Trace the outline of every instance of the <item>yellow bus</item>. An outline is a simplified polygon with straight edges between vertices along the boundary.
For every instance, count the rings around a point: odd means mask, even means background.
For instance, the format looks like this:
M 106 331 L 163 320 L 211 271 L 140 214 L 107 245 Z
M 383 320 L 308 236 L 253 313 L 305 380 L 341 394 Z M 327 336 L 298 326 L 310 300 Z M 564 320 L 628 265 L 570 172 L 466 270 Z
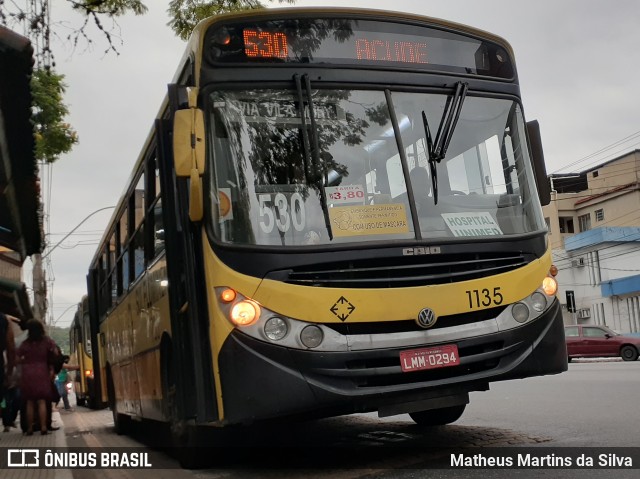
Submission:
M 88 296 L 85 295 L 79 304 L 71 324 L 69 334 L 70 338 L 69 345 L 70 350 L 69 355 L 69 366 L 78 366 L 77 370 L 68 372 L 72 379 L 76 400 L 78 406 L 87 406 L 91 408 L 96 408 L 101 404 L 98 400 L 94 377 L 91 336 L 88 306 Z
M 537 122 L 526 123 L 512 48 L 505 40 L 474 28 L 422 16 L 374 10 L 326 8 L 284 8 L 215 16 L 198 24 L 89 270 L 89 300 L 102 395 L 112 408 L 116 428 L 121 431 L 133 420 L 148 419 L 166 422 L 185 445 L 200 426 L 242 425 L 269 419 L 289 419 L 377 411 L 381 417 L 407 413 L 420 425 L 447 424 L 461 417 L 471 392 L 487 390 L 493 381 L 559 373 L 568 367 L 563 327 L 542 206 L 550 196 Z

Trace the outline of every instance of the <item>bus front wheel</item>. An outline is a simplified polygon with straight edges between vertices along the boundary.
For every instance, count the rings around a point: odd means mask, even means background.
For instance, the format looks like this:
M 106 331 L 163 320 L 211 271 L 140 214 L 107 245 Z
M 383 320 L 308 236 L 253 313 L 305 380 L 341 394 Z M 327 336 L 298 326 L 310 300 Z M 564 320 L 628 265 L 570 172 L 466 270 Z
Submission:
M 460 405 L 442 408 L 409 413 L 410 416 L 415 423 L 421 426 L 438 426 L 453 423 L 461 417 L 466 407 L 466 403 L 465 405 Z

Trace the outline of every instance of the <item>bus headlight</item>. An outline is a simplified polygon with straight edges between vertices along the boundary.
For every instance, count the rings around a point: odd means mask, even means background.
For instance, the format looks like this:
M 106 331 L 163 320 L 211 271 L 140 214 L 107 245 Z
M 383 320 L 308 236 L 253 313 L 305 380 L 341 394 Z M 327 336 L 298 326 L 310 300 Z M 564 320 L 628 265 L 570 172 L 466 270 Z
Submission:
M 273 341 L 278 341 L 285 337 L 288 331 L 288 327 L 287 322 L 283 319 L 277 316 L 271 318 L 267 320 L 264 326 L 264 330 L 265 336 L 269 339 Z
M 520 323 L 526 322 L 529 318 L 529 309 L 526 304 L 522 303 L 515 303 L 512 308 L 512 314 L 514 319 Z
M 545 310 L 547 305 L 547 300 L 544 294 L 538 292 L 534 292 L 531 296 L 531 305 L 533 309 L 537 312 L 541 312 Z
M 347 336 L 328 325 L 300 320 L 269 309 L 254 299 L 245 296 L 241 293 L 228 287 L 221 286 L 215 288 L 214 292 L 220 314 L 234 326 L 235 330 L 245 335 L 266 343 L 271 343 L 280 347 L 290 348 L 300 350 L 329 351 L 349 351 Z
M 310 348 L 314 348 L 318 346 L 322 343 L 323 337 L 323 333 L 321 329 L 317 326 L 313 325 L 309 325 L 302 329 L 300 336 L 300 340 L 305 347 Z
M 254 301 L 245 300 L 237 303 L 233 306 L 230 312 L 230 319 L 235 325 L 242 326 L 248 326 L 254 323 L 260 317 L 260 308 Z
M 545 293 L 549 296 L 553 296 L 557 293 L 558 285 L 556 279 L 552 277 L 548 276 L 546 277 L 545 277 L 542 283 L 542 288 Z

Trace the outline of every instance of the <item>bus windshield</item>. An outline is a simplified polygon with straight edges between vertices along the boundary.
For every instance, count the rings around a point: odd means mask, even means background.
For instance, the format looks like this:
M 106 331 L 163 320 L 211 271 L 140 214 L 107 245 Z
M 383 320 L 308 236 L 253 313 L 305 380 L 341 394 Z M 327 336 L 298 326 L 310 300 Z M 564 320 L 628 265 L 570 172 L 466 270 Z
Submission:
M 246 245 L 296 246 L 394 240 L 430 240 L 467 241 L 474 238 L 488 239 L 545 230 L 527 147 L 523 117 L 519 104 L 509 99 L 467 96 L 463 104 L 444 159 L 430 162 L 426 130 L 429 124 L 434 137 L 442 121 L 451 93 L 388 92 L 371 90 L 308 89 L 304 91 L 268 89 L 212 91 L 207 100 L 210 217 L 218 239 L 226 243 Z

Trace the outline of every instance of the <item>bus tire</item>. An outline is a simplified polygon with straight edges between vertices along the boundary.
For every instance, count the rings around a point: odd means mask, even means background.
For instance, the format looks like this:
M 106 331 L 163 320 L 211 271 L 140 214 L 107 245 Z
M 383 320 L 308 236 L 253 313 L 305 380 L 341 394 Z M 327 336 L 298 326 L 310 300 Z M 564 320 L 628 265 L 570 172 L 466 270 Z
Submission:
M 123 414 L 118 413 L 115 392 L 115 388 L 110 367 L 107 370 L 107 385 L 109 406 L 111 410 L 114 424 L 114 429 L 117 434 L 120 435 L 126 434 L 130 429 L 130 418 Z
M 466 407 L 466 404 L 454 406 L 409 413 L 409 414 L 413 421 L 420 426 L 438 426 L 453 423 L 461 417 Z
M 197 446 L 205 443 L 201 437 L 201 428 L 192 424 L 183 425 L 180 435 L 173 437 L 176 454 L 181 467 L 185 469 L 198 469 L 208 466 L 207 461 L 210 459 L 207 454 L 202 453 L 207 451 Z

